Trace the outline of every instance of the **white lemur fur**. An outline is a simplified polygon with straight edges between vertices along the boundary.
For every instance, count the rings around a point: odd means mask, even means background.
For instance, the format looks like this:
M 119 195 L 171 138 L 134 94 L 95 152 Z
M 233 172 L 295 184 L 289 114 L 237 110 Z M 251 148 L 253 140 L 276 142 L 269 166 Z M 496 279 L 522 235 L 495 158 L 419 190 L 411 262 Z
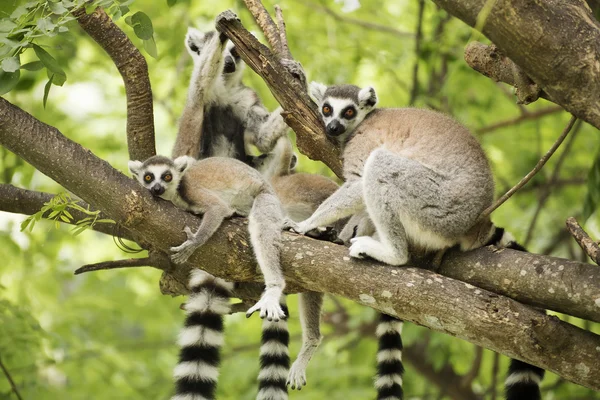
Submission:
M 188 91 L 188 98 L 180 121 L 179 130 L 172 154 L 173 158 L 186 155 L 199 159 L 214 156 L 231 157 L 250 164 L 253 158 L 250 152 L 250 146 L 254 144 L 261 153 L 269 152 L 279 137 L 284 136 L 288 128 L 280 114 L 281 107 L 271 113 L 263 106 L 255 92 L 242 84 L 242 75 L 245 66 L 233 44 L 227 41 L 227 37 L 214 31 L 204 33 L 194 28 L 189 28 L 185 40 L 185 46 L 194 61 L 193 71 Z
M 480 145 L 465 127 L 446 115 L 425 109 L 402 108 L 374 109 L 378 97 L 371 86 L 363 89 L 352 85 L 326 86 L 312 82 L 310 89 L 320 108 L 328 137 L 343 149 L 345 184 L 323 203 L 311 217 L 297 225 L 297 232 L 303 233 L 320 226 L 324 226 L 342 218 L 365 211 L 375 227 L 378 240 L 366 235 L 352 239 L 349 256 L 361 258 L 366 256 L 391 265 L 405 265 L 409 258 L 409 245 L 430 251 L 445 249 L 457 244 L 464 250 L 480 247 L 486 243 L 494 231 L 489 218 L 479 219 L 479 215 L 493 200 L 494 184 L 488 161 Z
M 266 318 L 273 325 L 263 332 L 263 346 L 261 350 L 261 361 L 278 361 L 266 372 L 264 366 L 259 379 L 261 386 L 257 400 L 287 400 L 285 384 L 288 369 L 286 365 L 288 332 L 285 326 L 279 335 L 278 324 L 282 324 L 287 312 L 280 304 L 285 283 L 280 267 L 281 231 L 285 223 L 281 205 L 271 186 L 257 171 L 238 160 L 220 157 L 212 157 L 198 161 L 188 156 L 179 157 L 174 160 L 160 156 L 154 156 L 145 161 L 129 161 L 129 169 L 139 183 L 154 195 L 172 202 L 177 206 L 196 214 L 203 214 L 201 225 L 195 233 L 188 226 L 184 230 L 188 238 L 182 245 L 171 248 L 173 262 L 184 263 L 196 249 L 205 243 L 215 232 L 225 219 L 234 215 L 247 216 L 251 243 L 264 279 L 266 288 L 259 302 L 248 310 L 247 317 L 259 309 L 261 318 Z M 216 384 L 218 360 L 208 366 L 198 352 L 185 352 L 182 347 L 182 357 L 175 371 L 177 393 L 174 400 L 186 399 L 186 395 L 203 395 L 208 390 L 204 384 L 207 379 Z M 195 303 L 200 304 L 204 298 L 206 308 L 210 305 L 208 297 L 204 296 Z M 277 360 L 270 360 L 272 350 L 277 350 Z M 219 350 L 222 341 L 217 344 L 215 339 L 214 346 Z M 225 309 L 219 318 L 225 314 Z

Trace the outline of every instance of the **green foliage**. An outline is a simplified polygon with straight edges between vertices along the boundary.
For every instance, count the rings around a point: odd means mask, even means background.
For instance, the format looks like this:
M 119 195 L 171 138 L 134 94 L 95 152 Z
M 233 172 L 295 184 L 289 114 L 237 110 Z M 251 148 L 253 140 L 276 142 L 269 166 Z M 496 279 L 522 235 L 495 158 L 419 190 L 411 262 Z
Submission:
M 80 265 L 132 256 L 117 249 L 111 238 L 88 229 L 100 220 L 98 215 L 75 207 L 74 199 L 62 193 L 32 217 L 0 213 L 0 357 L 15 379 L 24 399 L 62 400 L 105 399 L 167 399 L 172 392 L 172 370 L 177 358 L 176 335 L 184 317 L 178 306 L 186 299 L 159 295 L 159 271 L 139 268 L 71 275 Z M 291 52 L 303 65 L 310 80 L 375 86 L 383 107 L 406 106 L 412 86 L 414 62 L 419 61 L 416 107 L 431 107 L 453 115 L 473 130 L 522 115 L 513 97 L 489 79 L 472 71 L 463 61 L 463 49 L 473 32 L 460 21 L 449 18 L 431 2 L 425 2 L 421 53 L 415 54 L 413 37 L 369 29 L 336 19 L 318 6 L 324 6 L 335 13 L 411 33 L 416 28 L 417 2 L 406 0 L 361 0 L 356 11 L 342 11 L 351 1 L 318 0 L 314 2 L 278 1 L 284 12 Z M 37 1 L 26 7 L 27 1 L 1 0 L 0 5 L 0 66 L 3 76 L 19 62 L 19 77 L 6 98 L 126 173 L 128 156 L 126 145 L 126 101 L 121 78 L 108 57 L 60 8 L 72 9 L 65 1 Z M 94 1 L 87 11 L 101 4 L 134 43 L 141 47 L 153 42 L 161 49 L 160 58 L 147 60 L 153 92 L 158 153 L 169 154 L 175 138 L 191 72 L 191 61 L 182 43 L 188 26 L 209 30 L 217 13 L 232 7 L 247 28 L 259 31 L 240 0 L 206 1 L 140 0 L 136 1 Z M 600 186 L 597 179 L 600 138 L 597 131 L 584 124 L 558 175 L 561 185 L 548 186 L 561 149 L 537 177 L 493 214 L 494 221 L 524 240 L 543 189 L 551 189 L 550 199 L 540 213 L 529 248 L 539 253 L 559 236 L 567 216 L 581 216 L 585 198 Z M 348 301 L 326 299 L 324 341 L 308 368 L 308 387 L 289 396 L 295 400 L 337 400 L 374 398 L 373 379 L 376 345 L 371 324 L 377 313 Z M 494 170 L 498 196 L 520 180 L 549 148 L 569 119 L 568 113 L 558 113 L 479 135 Z M 218 399 L 246 400 L 255 399 L 261 320 L 237 314 L 226 319 L 226 338 Z M 450 364 L 462 375 L 472 367 L 474 345 L 406 323 L 403 336 L 406 346 L 425 342 L 427 350 L 421 356 L 438 370 Z M 65 190 L 9 151 L 0 147 L 0 181 L 31 189 L 59 193 Z M 488 400 L 494 391 L 500 399 L 508 358 L 500 357 L 497 379 L 493 379 L 494 354 L 487 350 L 473 388 Z M 449 399 L 408 361 L 405 383 L 406 399 Z M 555 375 L 546 374 L 544 400 L 600 398 L 597 394 L 569 383 L 560 383 Z M 271 110 L 278 106 L 265 84 L 248 67 L 244 80 Z M 291 355 L 295 358 L 301 341 L 296 296 L 290 296 Z M 551 254 L 573 259 L 582 256 L 575 242 L 561 240 Z M 86 214 L 86 220 L 73 228 L 79 235 L 52 226 L 71 217 L 75 209 Z M 323 165 L 301 156 L 298 169 L 306 172 L 330 174 Z M 0 373 L 0 399 L 17 399 Z M 591 217 L 585 227 L 593 238 L 600 238 L 600 224 Z M 525 108 L 531 112 L 550 106 L 541 100 Z M 41 99 L 45 86 L 53 92 L 44 109 Z M 586 327 L 584 321 L 569 319 L 575 326 Z M 12 80 L 0 78 L 0 89 Z M 272 12 L 274 0 L 263 2 Z M 53 215 L 50 222 L 41 215 Z
M 74 219 L 68 209 L 76 210 L 90 216 L 76 221 L 76 225 L 72 231 L 74 235 L 78 235 L 88 229 L 92 229 L 96 223 L 108 223 L 115 224 L 114 220 L 99 218 L 100 210 L 92 211 L 79 205 L 68 193 L 60 193 L 44 204 L 40 211 L 26 218 L 21 225 L 21 231 L 28 229 L 32 231 L 36 223 L 43 219 L 54 220 L 56 229 L 60 228 L 60 222 L 69 223 L 73 223 Z
M 586 220 L 597 210 L 600 203 L 600 151 L 596 157 L 595 161 L 590 170 L 588 177 L 588 192 L 584 202 L 583 219 Z

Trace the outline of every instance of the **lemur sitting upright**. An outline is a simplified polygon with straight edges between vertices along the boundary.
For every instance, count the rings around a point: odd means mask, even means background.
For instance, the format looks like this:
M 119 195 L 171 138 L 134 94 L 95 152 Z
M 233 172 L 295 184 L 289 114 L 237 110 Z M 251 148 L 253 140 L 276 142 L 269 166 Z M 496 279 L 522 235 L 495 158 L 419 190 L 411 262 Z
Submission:
M 172 202 L 179 207 L 203 216 L 200 227 L 193 233 L 188 226 L 184 230 L 188 238 L 182 245 L 171 248 L 173 262 L 183 263 L 214 234 L 225 218 L 235 215 L 247 216 L 251 243 L 265 282 L 266 288 L 259 302 L 248 310 L 247 316 L 260 310 L 260 316 L 276 324 L 287 316 L 280 303 L 285 284 L 280 265 L 281 232 L 284 222 L 281 205 L 272 188 L 256 170 L 235 159 L 219 157 L 212 157 L 199 161 L 187 156 L 179 157 L 173 161 L 163 156 L 154 156 L 145 161 L 129 161 L 129 169 L 139 183 L 154 195 Z M 197 279 L 195 274 L 190 282 L 190 288 L 195 294 L 186 307 L 188 318 L 180 339 L 182 348 L 180 362 L 175 371 L 177 395 L 173 399 L 180 400 L 192 398 L 213 399 L 218 370 L 218 354 L 222 341 L 222 316 L 229 312 L 229 307 L 222 306 L 223 298 L 227 297 L 230 290 L 221 280 Z M 269 371 L 256 399 L 263 400 L 273 400 L 288 399 L 284 384 L 288 368 L 284 365 L 274 365 L 275 371 Z M 213 287 L 216 292 L 202 288 L 205 280 Z M 287 357 L 287 341 L 283 345 Z
M 227 37 L 214 31 L 204 33 L 189 27 L 185 40 L 185 46 L 194 61 L 193 71 L 188 91 L 188 98 L 180 122 L 179 131 L 172 153 L 173 157 L 187 155 L 200 159 L 213 156 L 231 157 L 250 164 L 253 158 L 249 152 L 250 145 L 256 146 L 260 152 L 267 153 L 272 149 L 277 139 L 285 134 L 288 128 L 280 114 L 281 108 L 269 113 L 253 90 L 243 85 L 242 76 L 245 65 L 233 44 L 227 41 Z

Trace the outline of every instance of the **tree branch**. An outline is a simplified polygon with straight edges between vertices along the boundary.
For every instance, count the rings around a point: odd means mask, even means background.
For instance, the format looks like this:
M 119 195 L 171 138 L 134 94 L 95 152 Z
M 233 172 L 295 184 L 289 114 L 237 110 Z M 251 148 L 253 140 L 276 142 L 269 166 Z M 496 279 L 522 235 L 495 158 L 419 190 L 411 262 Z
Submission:
M 144 160 L 156 154 L 153 112 L 152 93 L 148 73 L 148 67 L 145 59 L 125 34 L 111 19 L 102 8 L 98 8 L 91 14 L 86 13 L 84 6 L 72 12 L 79 24 L 109 55 L 123 78 L 127 99 L 127 140 L 130 160 Z
M 395 268 L 372 262 L 349 259 L 346 247 L 287 233 L 282 244 L 281 264 L 286 281 L 304 289 L 341 296 L 386 313 L 468 341 L 554 372 L 572 381 L 596 390 L 600 389 L 600 370 L 598 358 L 599 336 L 532 309 L 516 301 L 429 271 L 410 267 Z M 183 229 L 187 226 L 194 230 L 199 226 L 200 219 L 162 200 L 153 198 L 149 192 L 82 147 L 63 136 L 58 130 L 40 122 L 0 97 L 0 144 L 17 154 L 39 170 L 128 228 L 155 249 L 168 254 L 170 248 L 180 244 L 186 239 Z M 218 232 L 185 263 L 171 272 L 176 281 L 187 282 L 190 267 L 201 268 L 212 274 L 234 282 L 258 282 L 262 279 L 251 250 L 246 224 L 238 218 L 225 222 Z M 588 286 L 574 289 L 583 311 L 594 314 L 587 309 L 600 292 L 594 288 L 600 284 L 600 270 L 588 271 L 589 265 L 518 252 L 520 258 L 536 269 L 545 264 L 548 271 L 555 269 L 566 274 L 572 269 L 582 272 Z M 459 266 L 478 259 L 477 269 L 494 268 L 498 265 L 524 267 L 526 263 L 514 259 L 514 251 L 493 252 L 485 249 L 448 256 L 442 265 L 463 258 L 457 269 L 471 270 Z M 554 281 L 557 289 L 551 305 L 557 303 L 557 298 L 566 301 L 569 290 L 564 290 L 561 282 Z M 532 273 L 528 278 L 519 277 L 535 287 L 537 281 Z M 81 174 L 80 170 L 91 170 L 95 174 Z M 531 297 L 545 295 L 532 290 Z M 582 280 L 572 280 L 571 284 L 578 285 Z
M 0 370 L 1 368 L 10 385 L 13 393 L 15 393 L 15 394 L 18 399 L 19 400 L 23 400 L 17 387 L 8 370 L 3 363 L 1 359 L 0 360 Z
M 600 265 L 600 247 L 599 243 L 590 238 L 588 234 L 582 228 L 574 217 L 567 218 L 566 224 L 567 228 L 573 237 L 579 245 L 584 251 L 596 264 Z
M 494 123 L 490 125 L 479 128 L 475 130 L 475 133 L 480 135 L 492 132 L 499 129 L 519 124 L 524 121 L 535 120 L 543 117 L 549 115 L 554 114 L 558 112 L 563 110 L 563 108 L 559 106 L 553 106 L 530 112 L 526 112 L 522 114 L 515 118 L 505 120 Z
M 153 266 L 153 260 L 149 257 L 145 257 L 143 258 L 134 258 L 102 262 L 93 264 L 88 264 L 81 267 L 74 271 L 75 276 L 76 275 L 88 272 L 103 270 L 116 269 L 123 268 L 140 267 Z
M 339 152 L 332 143 L 326 139 L 323 125 L 316 106 L 309 96 L 305 88 L 300 88 L 299 84 L 273 53 L 244 28 L 237 16 L 232 11 L 227 11 L 220 14 L 216 20 L 216 27 L 219 32 L 226 34 L 235 45 L 245 63 L 251 67 L 267 84 L 277 101 L 281 104 L 285 111 L 283 115 L 287 124 L 292 128 L 297 135 L 297 144 L 300 151 L 311 159 L 322 161 L 338 176 L 342 177 L 342 165 Z
M 559 137 L 545 155 L 541 158 L 533 169 L 512 188 L 497 200 L 489 207 L 482 212 L 481 217 L 489 216 L 493 211 L 499 207 L 513 195 L 517 191 L 527 183 L 531 178 L 537 174 L 562 143 L 575 123 L 577 118 L 573 115 L 568 124 Z
M 7 184 L 0 184 L 0 211 L 28 215 L 36 214 L 46 203 L 56 196 L 50 193 L 40 192 L 23 189 Z M 121 237 L 130 240 L 135 240 L 133 236 L 128 230 L 124 229 L 117 232 L 114 224 L 96 223 L 91 229 L 108 235 Z M 69 223 L 75 225 L 81 220 L 89 217 L 89 215 L 75 209 L 68 209 L 74 219 Z M 78 202 L 76 203 L 86 209 L 90 206 L 84 202 Z M 97 219 L 105 219 L 109 217 L 106 214 L 100 213 Z M 89 208 L 93 211 L 95 209 Z
M 566 2 L 558 0 L 550 0 L 533 2 L 516 0 L 494 1 L 493 5 L 481 31 L 511 60 L 519 67 L 525 75 L 533 80 L 547 97 L 577 117 L 588 122 L 600 129 L 600 82 L 597 78 L 600 61 L 600 25 L 590 13 L 589 9 L 583 1 Z M 489 0 L 432 0 L 438 5 L 470 26 L 475 27 L 479 15 Z

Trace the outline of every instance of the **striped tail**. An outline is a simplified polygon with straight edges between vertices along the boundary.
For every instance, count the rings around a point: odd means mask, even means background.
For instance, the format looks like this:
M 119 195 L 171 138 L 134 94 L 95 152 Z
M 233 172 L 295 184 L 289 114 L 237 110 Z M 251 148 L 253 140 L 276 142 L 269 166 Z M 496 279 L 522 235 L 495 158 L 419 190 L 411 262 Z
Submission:
M 540 383 L 543 378 L 545 371 L 540 368 L 515 359 L 511 359 L 508 375 L 505 382 L 505 394 L 507 400 L 541 400 Z
M 181 349 L 179 362 L 175 368 L 174 375 L 176 382 L 176 392 L 171 400 L 214 400 L 218 375 L 218 369 L 220 362 L 220 350 L 223 344 L 223 316 L 229 313 L 230 309 L 229 299 L 234 285 L 200 270 L 192 270 L 189 286 L 191 293 L 185 308 L 187 314 L 184 327 L 180 333 L 178 343 Z
M 288 400 L 288 392 L 286 383 L 290 366 L 290 359 L 288 350 L 289 340 L 289 335 L 286 318 L 277 322 L 269 321 L 265 319 L 262 326 L 262 333 L 260 353 L 260 370 L 258 378 L 259 384 L 259 391 L 256 400 Z M 281 306 L 287 318 L 289 313 L 285 300 L 285 296 L 281 296 Z
M 404 370 L 402 359 L 402 353 L 403 347 L 401 335 L 403 325 L 403 321 L 381 313 L 379 323 L 376 330 L 376 335 L 378 339 L 377 368 L 377 374 L 375 384 L 378 393 L 377 400 L 403 400 L 402 377 Z
M 505 383 L 505 390 L 506 400 L 541 400 L 541 394 L 539 386 L 543 378 L 545 370 L 515 359 L 511 359 L 508 374 Z M 500 227 L 496 227 L 493 236 L 486 245 L 492 244 L 498 247 L 502 247 L 520 251 L 527 252 L 526 248 L 519 244 L 511 234 Z

